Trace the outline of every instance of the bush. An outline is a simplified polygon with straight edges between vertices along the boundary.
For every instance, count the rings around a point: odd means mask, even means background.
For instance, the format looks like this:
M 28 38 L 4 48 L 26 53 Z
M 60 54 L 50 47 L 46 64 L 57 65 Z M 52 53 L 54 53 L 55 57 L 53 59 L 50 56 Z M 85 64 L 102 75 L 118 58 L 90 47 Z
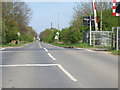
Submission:
M 22 42 L 23 41 L 33 42 L 33 37 L 30 36 L 32 35 L 30 35 L 26 33 L 25 32 L 24 36 L 20 37 Z
M 55 41 L 55 38 L 54 40 L 56 33 L 56 32 L 60 32 L 56 29 L 54 28 L 50 29 L 47 29 L 44 31 L 40 33 L 40 37 L 41 41 L 48 42 L 46 43 L 51 43 Z
M 7 36 L 6 42 L 8 43 L 12 41 L 13 40 L 18 40 L 19 38 L 17 34 L 19 30 L 17 26 L 12 26 L 8 32 L 6 36 Z
M 61 40 L 66 44 L 71 44 L 80 42 L 80 38 L 81 40 L 80 35 L 81 37 L 80 31 L 76 29 L 76 30 L 72 28 L 65 28 L 67 29 L 63 29 L 61 32 Z

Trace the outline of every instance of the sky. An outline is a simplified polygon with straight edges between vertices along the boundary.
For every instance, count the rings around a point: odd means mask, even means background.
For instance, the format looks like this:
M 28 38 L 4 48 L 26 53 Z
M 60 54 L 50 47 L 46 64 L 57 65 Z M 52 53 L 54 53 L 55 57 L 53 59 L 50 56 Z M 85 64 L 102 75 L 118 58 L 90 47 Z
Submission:
M 52 23 L 53 28 L 58 28 L 58 13 L 59 15 L 59 24 L 60 30 L 63 28 L 68 27 L 70 25 L 70 21 L 74 18 L 73 17 L 74 12 L 73 7 L 77 5 L 76 4 L 75 2 L 29 2 L 27 3 L 30 8 L 31 8 L 32 12 L 32 17 L 30 21 L 30 24 L 29 25 L 33 27 L 38 34 L 42 31 L 43 31 L 47 28 L 50 28 L 51 26 L 51 21 Z

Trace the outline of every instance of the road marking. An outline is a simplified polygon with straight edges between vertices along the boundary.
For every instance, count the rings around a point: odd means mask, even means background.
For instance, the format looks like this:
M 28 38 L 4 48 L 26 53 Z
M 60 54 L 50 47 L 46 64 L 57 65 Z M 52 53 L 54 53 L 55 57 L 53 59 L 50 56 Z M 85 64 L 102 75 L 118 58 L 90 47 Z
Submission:
M 37 41 L 40 48 L 42 48 L 41 44 Z
M 32 52 L 39 53 L 44 51 L 31 51 L 33 52 L 30 51 L 1 51 L 0 49 L 0 52 L 8 52 L 12 53 L 10 52 L 22 53 L 34 53 Z
M 0 67 L 3 67 L 1 68 L 6 67 L 26 67 L 33 66 L 40 67 L 53 66 L 57 66 L 59 64 L 18 64 L 14 65 L 0 65 Z
M 80 48 L 75 48 L 78 49 L 82 49 Z
M 45 48 L 43 49 L 47 52 L 49 51 Z
M 95 51 L 87 49 L 86 50 L 91 52 L 95 52 Z
M 84 50 L 84 48 L 75 48 L 79 50 Z
M 69 78 L 74 81 L 77 81 L 77 79 L 76 79 L 67 71 L 61 66 L 63 65 L 58 64 L 58 66 Z
M 48 56 L 52 58 L 53 60 L 57 60 L 49 53 L 48 52 Z
M 112 52 L 101 52 L 104 53 L 110 54 Z
M 1 50 L 0 48 L 1 51 L 5 49 L 6 48 L 2 48 Z
M 78 80 L 76 79 L 66 70 L 61 66 L 63 65 L 57 64 L 17 64 L 15 65 L 0 65 L 0 68 L 13 67 L 32 67 L 30 66 L 35 67 L 44 67 L 57 66 L 61 69 L 59 70 L 62 70 L 71 80 L 76 81 Z

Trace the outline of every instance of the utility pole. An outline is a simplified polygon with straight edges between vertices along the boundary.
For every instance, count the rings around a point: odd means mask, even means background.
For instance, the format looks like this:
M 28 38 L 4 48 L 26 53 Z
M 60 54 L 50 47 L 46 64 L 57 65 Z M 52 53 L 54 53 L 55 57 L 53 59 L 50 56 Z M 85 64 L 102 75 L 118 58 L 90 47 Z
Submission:
M 102 0 L 100 0 L 100 7 L 101 11 L 100 9 L 101 13 L 100 18 L 101 19 L 100 22 L 100 31 L 102 31 Z
M 58 31 L 59 29 L 59 12 L 58 14 Z
M 52 28 L 52 21 L 51 23 L 51 30 Z

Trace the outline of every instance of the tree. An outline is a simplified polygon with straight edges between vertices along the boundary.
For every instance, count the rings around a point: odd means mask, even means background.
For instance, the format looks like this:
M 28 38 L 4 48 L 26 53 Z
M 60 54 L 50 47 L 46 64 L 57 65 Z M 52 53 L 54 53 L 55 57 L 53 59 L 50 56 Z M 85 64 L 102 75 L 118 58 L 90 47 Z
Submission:
M 3 43 L 8 43 L 12 41 L 13 40 L 18 40 L 18 38 L 17 33 L 20 32 L 21 34 L 21 39 L 19 40 L 33 41 L 33 38 L 37 36 L 37 34 L 32 27 L 29 27 L 28 24 L 31 17 L 31 10 L 27 5 L 25 2 L 2 2 L 2 23 L 3 21 L 2 29 L 2 33 Z M 29 40 L 24 38 L 27 36 L 27 38 L 30 37 L 28 38 L 32 40 Z
M 80 35 L 81 37 L 79 29 L 76 29 L 71 26 L 71 27 L 63 29 L 61 32 L 61 41 L 62 41 L 66 44 L 71 44 L 80 42 L 81 38 L 80 39 Z
M 39 34 L 39 36 L 42 42 L 43 41 L 49 43 L 54 42 L 55 41 L 54 37 L 55 39 L 56 32 L 60 32 L 60 31 L 54 28 L 50 28 L 52 29 L 47 29 Z

